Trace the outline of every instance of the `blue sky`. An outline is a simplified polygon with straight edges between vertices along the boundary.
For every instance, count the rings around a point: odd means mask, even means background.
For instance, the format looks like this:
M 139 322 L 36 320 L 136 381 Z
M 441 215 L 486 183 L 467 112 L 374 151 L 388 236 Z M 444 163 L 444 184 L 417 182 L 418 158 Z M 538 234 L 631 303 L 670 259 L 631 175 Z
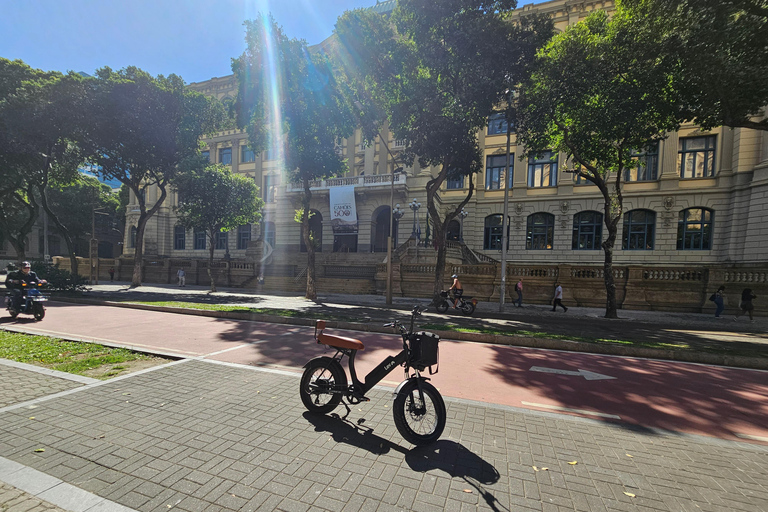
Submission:
M 345 10 L 376 5 L 375 0 L 15 0 L 0 0 L 0 57 L 22 60 L 33 67 L 45 70 L 93 72 L 104 65 L 119 69 L 133 64 L 155 75 L 176 73 L 189 83 L 231 74 L 230 59 L 240 55 L 244 49 L 244 20 L 253 19 L 258 12 L 270 12 L 290 37 L 303 38 L 310 44 L 319 43 L 331 34 L 336 20 Z

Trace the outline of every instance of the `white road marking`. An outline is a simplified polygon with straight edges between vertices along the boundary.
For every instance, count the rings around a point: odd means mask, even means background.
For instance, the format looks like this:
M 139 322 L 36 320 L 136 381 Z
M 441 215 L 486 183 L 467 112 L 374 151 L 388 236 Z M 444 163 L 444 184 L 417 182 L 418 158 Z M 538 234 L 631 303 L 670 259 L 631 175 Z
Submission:
M 531 403 L 532 402 L 521 401 L 522 404 L 526 406 L 541 408 L 565 412 L 571 412 L 585 415 L 596 416 L 600 417 L 620 420 L 621 416 L 592 411 L 577 409 L 545 404 Z
M 736 437 L 744 439 L 757 441 L 766 442 L 768 443 L 768 437 L 757 436 L 745 434 L 733 433 Z
M 583 377 L 587 380 L 605 380 L 616 379 L 616 377 L 609 376 L 600 374 L 586 370 L 579 369 L 578 371 L 567 370 L 533 366 L 529 371 L 558 374 L 563 375 L 578 376 Z

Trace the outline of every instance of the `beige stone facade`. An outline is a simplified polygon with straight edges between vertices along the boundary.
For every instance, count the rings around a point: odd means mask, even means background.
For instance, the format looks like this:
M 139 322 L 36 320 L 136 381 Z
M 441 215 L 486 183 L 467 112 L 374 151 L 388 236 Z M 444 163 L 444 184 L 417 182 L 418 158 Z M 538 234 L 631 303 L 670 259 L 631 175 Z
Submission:
M 624 188 L 624 207 L 632 224 L 621 226 L 613 261 L 629 275 L 631 267 L 648 281 L 651 272 L 703 272 L 710 276 L 702 281 L 700 295 L 718 279 L 731 279 L 734 294 L 745 283 L 757 290 L 766 290 L 768 234 L 768 133 L 745 129 L 718 128 L 705 132 L 694 126 L 686 126 L 662 141 L 647 167 L 649 179 L 631 178 Z M 422 240 L 426 234 L 426 182 L 438 169 L 410 167 L 392 183 L 392 159 L 380 140 L 366 147 L 357 131 L 355 137 L 344 141 L 339 150 L 348 158 L 349 170 L 345 176 L 314 183 L 312 204 L 323 237 L 318 263 L 329 269 L 329 279 L 343 275 L 338 268 L 363 269 L 384 262 L 391 194 L 405 212 L 397 227 L 397 246 L 401 246 L 413 232 L 415 214 L 407 205 L 414 200 L 423 204 L 416 217 Z M 593 230 L 606 231 L 600 222 L 582 222 L 592 212 L 603 212 L 603 198 L 595 186 L 576 182 L 564 154 L 554 155 L 551 162 L 538 163 L 518 158 L 523 152 L 513 137 L 511 152 L 515 154 L 509 202 L 510 225 L 508 259 L 510 281 L 518 275 L 552 278 L 546 269 L 537 274 L 530 269 L 567 265 L 578 278 L 581 268 L 600 273 L 604 256 Z M 299 284 L 306 259 L 300 250 L 300 229 L 294 218 L 301 190 L 282 179 L 278 162 L 268 151 L 252 157 L 247 152 L 246 134 L 232 130 L 206 140 L 211 162 L 228 162 L 234 171 L 254 178 L 267 202 L 262 225 L 242 229 L 250 233 L 251 245 L 235 232 L 228 234 L 227 249 L 233 260 L 253 263 L 254 272 L 294 277 Z M 496 156 L 505 154 L 506 133 L 495 133 L 492 127 L 477 134 L 487 162 L 485 172 L 475 176 L 476 192 L 465 209 L 468 215 L 453 226 L 452 234 L 482 259 L 500 259 L 500 227 L 493 225 L 503 212 L 503 189 L 493 177 Z M 146 258 L 205 259 L 208 251 L 195 247 L 193 231 L 185 231 L 183 246 L 175 237 L 174 194 L 149 222 L 146 234 Z M 330 190 L 353 185 L 359 223 L 356 244 L 342 243 L 330 224 Z M 555 1 L 522 7 L 519 12 L 544 11 L 552 16 L 560 31 L 597 9 L 613 10 L 614 1 Z M 238 88 L 234 75 L 189 85 L 194 89 L 233 102 Z M 462 184 L 445 185 L 438 199 L 446 209 L 466 198 L 467 178 Z M 383 126 L 381 134 L 395 155 L 402 147 Z M 499 293 L 490 279 L 484 286 L 489 300 Z M 126 229 L 126 256 L 132 255 L 130 229 Z M 460 254 L 449 261 L 453 264 L 468 263 Z M 135 225 L 135 214 L 129 206 L 128 225 Z M 215 256 L 223 258 L 226 250 L 218 249 Z M 397 254 L 415 254 L 401 247 Z

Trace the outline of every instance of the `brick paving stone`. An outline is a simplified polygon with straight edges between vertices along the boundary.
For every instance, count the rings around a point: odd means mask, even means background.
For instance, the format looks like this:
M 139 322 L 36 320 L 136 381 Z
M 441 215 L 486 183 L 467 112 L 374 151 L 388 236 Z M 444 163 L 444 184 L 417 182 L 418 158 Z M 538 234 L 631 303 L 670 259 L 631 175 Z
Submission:
M 143 512 L 163 508 L 173 499 L 173 507 L 190 512 L 213 510 L 483 510 L 721 510 L 768 511 L 768 449 L 762 446 L 719 441 L 693 436 L 649 434 L 611 424 L 447 399 L 449 425 L 441 440 L 429 447 L 414 449 L 400 437 L 391 420 L 391 393 L 378 389 L 370 392 L 371 401 L 353 409 L 348 418 L 307 415 L 296 393 L 296 376 L 195 361 L 185 362 L 39 402 L 31 426 L 28 411 L 8 410 L 0 413 L 0 456 L 47 473 L 99 495 Z M 33 453 L 37 446 L 46 446 L 46 452 Z M 534 472 L 533 465 L 550 470 Z M 364 417 L 364 428 L 355 424 Z

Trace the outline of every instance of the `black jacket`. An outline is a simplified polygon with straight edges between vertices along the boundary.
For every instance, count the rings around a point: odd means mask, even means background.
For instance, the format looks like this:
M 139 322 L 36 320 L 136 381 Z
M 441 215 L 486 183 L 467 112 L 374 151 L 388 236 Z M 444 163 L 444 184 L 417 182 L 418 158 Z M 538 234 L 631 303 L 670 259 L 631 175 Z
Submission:
M 7 275 L 6 282 L 6 287 L 10 289 L 22 289 L 22 282 L 26 282 L 28 284 L 36 284 L 42 280 L 38 278 L 35 272 L 31 271 L 26 274 L 19 270 L 11 273 Z

